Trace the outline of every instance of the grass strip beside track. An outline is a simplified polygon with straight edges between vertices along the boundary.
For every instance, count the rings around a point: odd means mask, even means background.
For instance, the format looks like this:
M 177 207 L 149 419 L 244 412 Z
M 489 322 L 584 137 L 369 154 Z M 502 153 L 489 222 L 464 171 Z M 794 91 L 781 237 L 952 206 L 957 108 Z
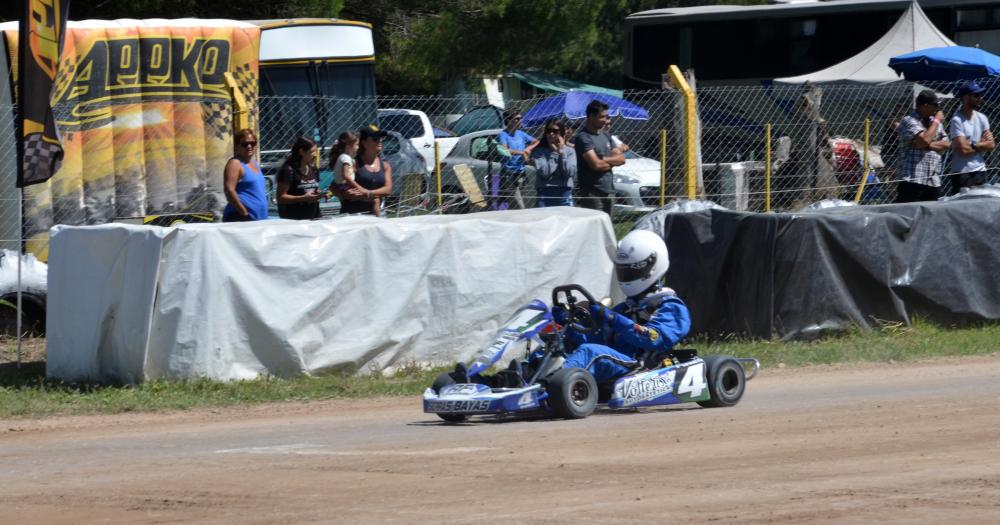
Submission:
M 117 386 L 68 384 L 46 379 L 43 363 L 37 353 L 28 355 L 35 360 L 17 367 L 13 362 L 15 347 L 13 341 L 0 341 L 0 418 L 36 417 L 61 414 L 105 414 L 140 411 L 147 412 L 279 402 L 297 402 L 327 399 L 387 396 L 418 396 L 443 369 L 429 370 L 411 366 L 389 378 L 377 374 L 357 375 L 330 374 L 322 376 L 290 379 L 270 378 L 224 383 L 206 380 L 176 382 L 156 381 L 134 386 Z M 810 342 L 746 342 L 740 341 L 707 343 L 695 341 L 684 346 L 698 348 L 701 355 L 717 353 L 759 358 L 763 366 L 763 373 L 777 365 L 794 366 L 872 361 L 907 361 L 939 357 L 989 354 L 1000 351 L 1000 324 L 988 324 L 978 327 L 946 329 L 924 323 L 918 323 L 911 327 L 888 325 L 873 331 L 855 331 Z

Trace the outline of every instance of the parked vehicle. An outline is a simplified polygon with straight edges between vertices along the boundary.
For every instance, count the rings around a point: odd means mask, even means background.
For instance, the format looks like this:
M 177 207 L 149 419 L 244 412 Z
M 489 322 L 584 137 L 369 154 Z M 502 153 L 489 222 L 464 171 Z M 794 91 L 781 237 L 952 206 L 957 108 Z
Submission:
M 450 127 L 454 134 L 460 137 L 464 135 L 480 131 L 501 128 L 503 127 L 503 109 L 490 105 L 478 106 L 468 111 L 452 124 Z
M 659 161 L 641 156 L 630 150 L 625 153 L 626 164 L 613 168 L 616 199 L 615 208 L 615 213 L 645 213 L 656 209 L 659 204 L 661 169 Z
M 439 146 L 441 159 L 445 157 L 459 140 L 455 137 L 448 137 L 438 138 L 434 128 L 426 114 L 422 111 L 405 109 L 378 109 L 378 115 L 379 127 L 387 131 L 396 131 L 411 143 L 424 159 L 426 170 L 431 173 L 434 169 L 435 155 L 434 146 L 436 142 Z
M 503 160 L 510 157 L 509 151 L 499 143 L 500 128 L 471 133 L 460 137 L 448 156 L 443 159 L 441 168 L 442 184 L 442 191 L 446 196 L 444 206 L 446 210 L 458 213 L 467 211 L 468 196 L 459 181 L 455 172 L 455 166 L 465 164 L 471 169 L 483 195 L 489 202 L 490 198 L 490 177 L 499 175 Z M 536 170 L 530 164 L 526 169 L 526 176 L 522 189 L 522 194 L 526 207 L 534 206 L 536 192 L 535 187 Z M 511 191 L 505 187 L 504 193 Z

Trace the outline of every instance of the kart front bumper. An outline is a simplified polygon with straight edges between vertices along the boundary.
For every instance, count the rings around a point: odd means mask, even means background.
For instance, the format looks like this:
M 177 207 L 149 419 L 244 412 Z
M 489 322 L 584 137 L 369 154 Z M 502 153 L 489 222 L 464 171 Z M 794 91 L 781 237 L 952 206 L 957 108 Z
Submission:
M 432 388 L 425 389 L 423 400 L 424 412 L 438 414 L 460 414 L 465 415 L 498 414 L 535 411 L 542 408 L 542 401 L 547 395 L 541 385 L 532 385 L 520 388 L 512 388 L 492 389 L 486 385 L 476 384 L 453 384 L 442 388 L 440 393 L 436 393 Z

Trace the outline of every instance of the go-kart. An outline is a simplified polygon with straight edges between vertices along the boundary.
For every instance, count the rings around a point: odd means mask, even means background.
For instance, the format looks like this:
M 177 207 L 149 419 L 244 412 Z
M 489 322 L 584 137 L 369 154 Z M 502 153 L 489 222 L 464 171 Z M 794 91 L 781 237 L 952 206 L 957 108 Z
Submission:
M 694 402 L 704 407 L 728 407 L 736 405 L 743 396 L 746 383 L 761 369 L 758 359 L 716 355 L 698 356 L 694 349 L 673 349 L 658 356 L 655 363 L 640 362 L 629 373 L 605 384 L 598 384 L 591 372 L 581 368 L 564 368 L 566 330 L 571 329 L 581 333 L 593 333 L 599 328 L 588 309 L 595 299 L 580 285 L 564 285 L 553 289 L 552 304 L 568 314 L 564 324 L 557 323 L 550 308 L 540 300 L 535 300 L 519 309 L 500 328 L 491 344 L 473 358 L 471 363 L 459 366 L 471 380 L 456 382 L 454 373 L 442 373 L 423 394 L 424 413 L 433 413 L 448 422 L 461 422 L 473 415 L 495 415 L 501 417 L 513 414 L 539 413 L 566 418 L 583 418 L 591 415 L 600 403 L 610 409 L 629 409 Z M 532 363 L 529 374 L 511 379 L 512 370 L 503 370 L 491 381 L 485 381 L 481 374 L 503 360 L 518 343 L 523 343 L 525 355 Z

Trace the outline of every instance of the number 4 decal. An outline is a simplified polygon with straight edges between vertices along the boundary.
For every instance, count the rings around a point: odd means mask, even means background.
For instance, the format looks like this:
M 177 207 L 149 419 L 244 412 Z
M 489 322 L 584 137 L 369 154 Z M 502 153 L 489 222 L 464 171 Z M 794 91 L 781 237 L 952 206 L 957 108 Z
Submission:
M 707 384 L 704 379 L 704 369 L 705 363 L 701 362 L 688 367 L 684 376 L 678 387 L 678 394 L 689 394 L 693 397 L 697 397 L 701 396 L 703 391 L 707 388 Z

